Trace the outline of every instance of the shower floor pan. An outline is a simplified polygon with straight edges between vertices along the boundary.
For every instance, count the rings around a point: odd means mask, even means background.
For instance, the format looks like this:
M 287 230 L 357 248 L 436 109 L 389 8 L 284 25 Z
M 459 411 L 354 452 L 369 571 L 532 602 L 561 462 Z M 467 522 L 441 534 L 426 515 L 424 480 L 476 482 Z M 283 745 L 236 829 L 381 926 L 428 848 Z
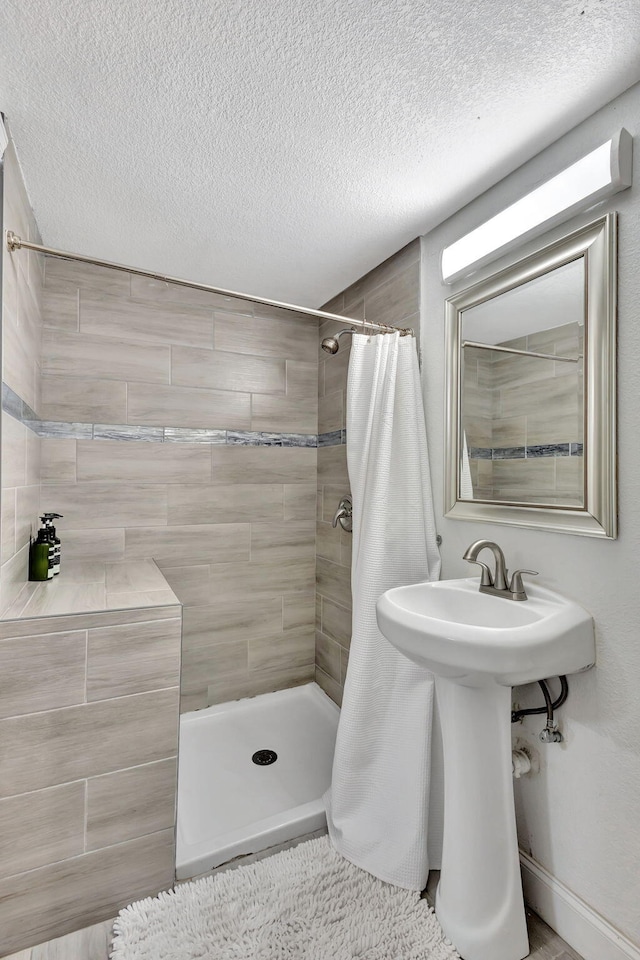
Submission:
M 180 725 L 176 870 L 177 879 L 188 879 L 210 870 L 238 856 L 258 852 L 326 826 L 326 816 L 322 796 L 330 784 L 339 709 L 315 683 L 298 687 L 219 705 L 182 715 Z

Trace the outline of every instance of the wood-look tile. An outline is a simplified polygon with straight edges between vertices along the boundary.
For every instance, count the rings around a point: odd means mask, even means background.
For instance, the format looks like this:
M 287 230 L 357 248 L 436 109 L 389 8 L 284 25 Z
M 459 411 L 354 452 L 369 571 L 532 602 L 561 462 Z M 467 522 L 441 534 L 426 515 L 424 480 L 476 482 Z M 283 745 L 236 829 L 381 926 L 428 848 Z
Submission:
M 551 443 L 582 442 L 583 429 L 582 420 L 578 413 L 577 404 L 573 409 L 568 408 L 566 413 L 558 413 L 559 407 L 554 411 L 545 409 L 538 405 L 527 417 L 527 443 L 531 445 Z
M 349 647 L 351 639 L 352 625 L 352 615 L 350 607 L 342 606 L 331 599 L 324 597 L 322 599 L 322 632 L 331 638 L 335 640 L 344 647 Z
M 343 424 L 343 411 L 344 395 L 342 390 L 338 390 L 328 394 L 319 400 L 318 411 L 318 434 L 336 431 L 341 429 Z
M 128 383 L 128 406 L 127 423 L 138 425 L 169 425 L 177 427 L 195 427 L 248 430 L 251 425 L 251 403 L 250 394 L 228 390 L 206 389 L 184 386 L 153 385 L 144 383 Z
M 582 457 L 561 457 L 556 459 L 556 491 L 561 493 L 565 492 L 575 497 L 582 497 L 584 486 L 584 461 Z
M 41 438 L 35 434 L 32 430 L 27 429 L 25 445 L 26 449 L 25 480 L 27 485 L 40 485 L 41 461 Z
M 536 458 L 532 459 L 492 460 L 492 469 L 493 485 L 496 495 L 500 494 L 513 495 L 519 500 L 522 496 L 522 490 L 528 494 L 539 495 L 553 492 L 555 487 L 555 458 Z
M 87 701 L 95 701 L 176 686 L 180 684 L 181 619 L 174 619 L 90 629 L 88 633 L 87 673 Z
M 345 683 L 348 666 L 350 652 L 349 649 L 345 649 L 344 647 L 340 647 L 340 661 L 341 665 L 340 672 L 340 682 L 343 687 Z
M 62 576 L 49 583 L 38 584 L 36 590 L 28 600 L 21 615 L 27 618 L 52 617 L 64 615 L 72 611 L 76 613 L 89 613 L 104 610 L 106 605 L 106 595 L 104 583 L 77 583 L 67 582 Z
M 352 562 L 353 533 L 342 529 L 340 531 L 340 562 L 342 566 L 347 566 L 351 570 Z
M 315 482 L 314 483 L 296 484 L 292 485 L 286 484 L 284 487 L 284 521 L 303 519 L 301 520 L 310 519 L 316 516 L 317 498 L 317 490 Z
M 87 850 L 94 850 L 163 830 L 173 828 L 175 819 L 175 800 L 177 781 L 177 759 L 172 758 L 116 772 L 87 780 L 87 815 L 86 834 Z
M 121 593 L 139 590 L 146 591 L 154 591 L 161 590 L 167 587 L 167 581 L 156 565 L 152 560 L 136 560 L 136 561 L 116 563 L 107 563 L 104 568 L 107 591 Z
M 315 681 L 334 702 L 340 707 L 342 703 L 343 689 L 341 685 L 327 674 L 320 668 L 316 665 L 315 670 Z
M 131 528 L 125 530 L 125 556 L 126 560 L 152 558 L 160 564 L 178 565 L 182 561 L 186 563 L 196 558 L 200 561 L 219 563 L 248 560 L 250 548 L 250 527 L 247 523 L 193 524 L 187 525 L 175 525 L 163 527 Z
M 286 666 L 279 668 L 249 670 L 212 680 L 209 684 L 207 690 L 207 704 L 213 704 L 288 688 L 310 682 L 314 677 L 314 665 L 311 663 L 303 666 Z
M 402 273 L 411 265 L 420 261 L 420 241 L 418 237 L 382 263 L 378 265 L 349 287 L 343 293 L 343 309 L 335 312 L 347 312 L 353 316 L 353 302 L 362 301 L 364 296 L 370 294 L 378 287 Z M 371 319 L 368 314 L 366 318 Z
M 98 481 L 104 483 L 114 480 L 128 482 L 146 482 L 151 477 L 158 483 L 169 483 L 208 482 L 211 475 L 210 453 L 207 445 L 186 443 L 172 444 L 106 440 L 102 441 L 77 441 L 77 481 Z
M 346 493 L 349 489 L 349 481 L 347 468 L 346 451 L 346 445 L 322 447 L 318 449 L 318 482 L 320 485 L 329 484 L 344 484 Z
M 276 565 L 269 563 L 220 563 L 211 565 L 211 581 L 214 594 L 229 600 L 239 600 L 248 596 L 255 598 L 271 598 L 278 595 L 288 596 L 309 592 L 314 583 L 315 565 L 314 560 L 296 560 L 294 561 L 282 561 Z
M 297 596 L 283 598 L 283 632 L 309 631 L 315 627 L 315 591 L 313 586 L 308 593 Z
M 1 541 L 0 554 L 0 563 L 3 564 L 10 560 L 14 555 L 16 551 L 16 488 L 3 487 L 0 502 L 1 509 L 0 528 Z
M 282 560 L 311 559 L 315 556 L 315 524 L 314 520 L 298 521 L 290 521 L 284 524 L 281 519 L 276 522 L 251 522 L 251 562 L 266 562 L 277 563 Z
M 320 595 L 334 601 L 344 607 L 349 607 L 351 603 L 350 570 L 337 564 L 318 557 L 317 562 L 317 590 Z
M 24 637 L 0 641 L 0 717 L 4 718 L 42 711 L 85 702 L 85 675 L 86 631 L 52 633 L 41 636 Z
M 215 312 L 215 346 L 217 350 L 266 357 L 272 357 L 314 362 L 316 358 L 317 348 L 317 328 L 314 323 L 307 320 L 290 319 L 283 311 L 279 317 L 241 317 Z M 256 310 L 262 309 L 256 305 Z
M 127 298 L 130 292 L 130 277 L 127 273 L 93 265 L 47 257 L 45 261 L 45 288 L 55 288 L 55 281 L 61 281 L 98 294 Z
M 253 484 L 313 484 L 315 490 L 315 483 L 317 463 L 317 452 L 315 448 L 259 447 L 236 445 L 211 445 L 212 465 L 212 483 L 229 484 L 245 483 L 248 479 Z
M 314 396 L 308 398 L 286 397 L 254 393 L 251 399 L 251 429 L 257 431 L 271 431 L 313 434 L 317 432 L 318 416 L 318 400 L 314 389 Z
M 168 305 L 173 303 L 181 305 L 192 305 L 212 309 L 221 309 L 228 312 L 252 315 L 254 306 L 249 302 L 238 298 L 233 298 L 156 279 L 131 275 L 131 295 L 133 299 L 154 301 Z
M 285 360 L 278 358 L 271 358 L 184 347 L 174 346 L 172 350 L 171 380 L 172 384 L 194 387 L 204 387 L 215 390 L 284 394 L 287 386 Z
M 42 315 L 44 327 L 51 327 L 54 331 L 77 332 L 79 328 L 79 289 L 74 284 L 55 278 L 47 282 L 43 291 L 42 308 Z
M 65 376 L 42 376 L 42 415 L 45 420 L 92 423 L 97 422 L 121 423 L 126 421 L 127 397 L 126 383 L 113 380 L 107 380 L 72 378 Z
M 46 329 L 43 336 L 41 368 L 44 375 L 71 378 L 80 376 L 104 380 L 135 381 L 170 384 L 171 380 L 171 349 L 169 345 L 160 346 L 148 343 L 124 342 L 106 337 L 96 337 L 85 334 Z
M 37 407 L 36 396 L 37 367 L 35 358 L 38 354 L 38 347 L 29 343 L 18 323 L 6 321 L 3 326 L 3 356 L 2 360 L 3 380 L 34 409 Z
M 185 607 L 183 617 L 183 644 L 185 649 L 194 646 L 204 647 L 208 644 L 241 640 L 251 637 L 269 636 L 282 631 L 283 621 L 282 598 L 278 597 L 255 600 L 248 596 L 239 601 L 233 602 L 222 599 L 202 605 Z
M 130 902 L 152 895 L 172 885 L 174 872 L 174 847 L 173 830 L 165 830 L 154 834 L 22 874 L 0 882 L 0 928 L 3 932 L 3 950 L 16 951 L 44 940 L 62 936 L 78 928 L 112 917 Z
M 172 756 L 177 750 L 176 718 L 179 692 L 176 688 L 54 710 L 0 721 L 0 761 L 3 771 L 0 796 L 11 796 Z
M 50 483 L 44 493 L 48 503 L 55 506 L 56 512 L 63 514 L 65 531 L 75 529 L 145 526 L 167 524 L 167 487 L 161 483 L 81 482 L 77 483 Z
M 245 639 L 231 642 L 223 642 L 201 646 L 189 645 L 183 650 L 181 692 L 185 696 L 204 691 L 210 683 L 223 684 L 225 676 L 233 677 L 245 672 L 248 665 L 248 643 Z
M 539 416 L 547 415 L 552 419 L 560 409 L 565 413 L 577 413 L 577 391 L 575 385 L 566 377 L 555 378 L 552 373 L 548 379 L 506 387 L 500 390 L 500 415 L 504 417 L 527 415 L 534 409 Z
M 181 524 L 214 523 L 219 524 L 274 520 L 282 521 L 284 513 L 284 492 L 282 484 L 265 484 L 238 483 L 230 485 L 214 484 L 203 485 L 187 484 L 168 489 L 168 519 L 170 524 Z
M 180 344 L 197 347 L 213 348 L 213 313 L 207 310 L 179 304 L 169 305 L 107 297 L 95 298 L 81 292 L 80 303 L 80 331 L 84 334 L 113 338 L 120 338 L 125 341 L 147 342 L 164 346 L 168 344 Z
M 124 559 L 125 533 L 124 528 L 117 529 L 90 528 L 86 529 L 64 529 L 64 555 L 62 559 L 63 565 L 67 560 L 88 562 L 99 561 L 119 561 Z
M 299 632 L 295 634 L 278 634 L 271 637 L 250 638 L 248 642 L 248 666 L 255 671 L 270 670 L 276 670 L 284 668 L 313 666 L 315 657 L 315 641 L 313 629 L 303 632 Z
M 64 615 L 56 617 L 55 626 L 57 631 L 84 631 L 88 628 L 145 622 L 157 619 L 175 619 L 181 616 L 181 606 L 177 603 L 172 607 L 163 606 L 138 610 L 115 610 L 99 613 L 85 613 L 77 615 Z M 51 622 L 45 618 L 28 619 L 0 620 L 0 640 L 18 637 L 41 636 L 47 634 L 51 629 Z
M 161 561 L 163 574 L 181 602 L 185 605 L 185 616 L 187 607 L 202 604 L 210 604 L 213 598 L 211 586 L 210 569 L 208 564 L 198 564 L 179 566 L 168 565 Z
M 14 487 L 24 486 L 26 479 L 26 440 L 27 428 L 8 414 L 3 411 L 1 419 L 2 453 L 2 487 Z
M 106 575 L 105 564 L 101 561 L 95 560 L 86 562 L 83 560 L 70 560 L 65 555 L 64 569 L 65 581 L 71 581 L 75 583 L 101 583 L 106 584 Z
M 524 415 L 519 417 L 497 418 L 490 421 L 486 420 L 479 420 L 473 422 L 490 426 L 490 432 L 488 437 L 479 431 L 476 432 L 477 441 L 468 437 L 468 445 L 473 446 L 514 447 L 526 445 L 527 419 Z
M 417 260 L 404 270 L 395 274 L 387 281 L 379 285 L 370 293 L 365 294 L 365 304 L 367 320 L 378 323 L 397 325 L 401 325 L 403 319 L 417 313 L 419 308 L 420 268 Z
M 84 851 L 85 781 L 76 782 L 0 800 L 0 878 L 7 877 L 80 854 Z
M 331 523 L 325 522 L 316 522 L 316 551 L 318 556 L 340 564 L 340 527 L 334 528 Z
M 126 610 L 130 608 L 141 608 L 148 607 L 150 608 L 160 606 L 166 607 L 175 604 L 177 598 L 174 592 L 168 587 L 161 590 L 135 591 L 110 593 L 108 596 L 108 602 L 109 606 L 115 609 Z
M 33 948 L 31 952 L 30 960 L 108 960 L 113 936 L 113 918 L 94 925 L 87 927 Z
M 339 644 L 319 631 L 316 631 L 315 638 L 315 661 L 317 666 L 335 681 L 341 683 L 341 648 Z
M 59 438 L 41 438 L 41 482 L 45 484 L 54 483 L 76 483 L 76 440 Z
M 350 349 L 347 349 L 343 338 L 339 351 L 335 356 L 331 356 L 324 362 L 324 394 L 328 395 L 337 391 L 342 391 L 346 392 L 348 369 L 350 357 Z
M 317 396 L 318 365 L 317 361 L 307 362 L 288 359 L 286 363 L 286 393 L 289 398 L 312 399 Z M 255 392 L 263 393 L 268 392 L 263 390 L 256 390 Z

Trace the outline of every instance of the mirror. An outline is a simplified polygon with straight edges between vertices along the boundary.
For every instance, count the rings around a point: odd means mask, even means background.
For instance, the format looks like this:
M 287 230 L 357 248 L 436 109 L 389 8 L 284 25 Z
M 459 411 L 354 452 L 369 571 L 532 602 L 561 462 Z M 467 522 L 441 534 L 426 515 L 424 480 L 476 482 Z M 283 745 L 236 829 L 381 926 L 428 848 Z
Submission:
M 610 215 L 540 248 L 526 258 L 479 281 L 447 300 L 447 440 L 446 515 L 455 518 L 507 523 L 613 538 L 616 534 L 615 469 L 615 214 Z

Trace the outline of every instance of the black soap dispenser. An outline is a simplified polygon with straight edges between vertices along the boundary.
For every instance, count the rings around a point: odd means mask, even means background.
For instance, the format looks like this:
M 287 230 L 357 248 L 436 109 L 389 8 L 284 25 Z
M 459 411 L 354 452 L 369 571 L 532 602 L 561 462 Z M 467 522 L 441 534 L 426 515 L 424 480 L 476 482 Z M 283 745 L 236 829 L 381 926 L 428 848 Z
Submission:
M 39 529 L 36 540 L 31 540 L 29 552 L 29 581 L 45 581 L 53 579 L 53 556 L 47 527 L 44 526 Z

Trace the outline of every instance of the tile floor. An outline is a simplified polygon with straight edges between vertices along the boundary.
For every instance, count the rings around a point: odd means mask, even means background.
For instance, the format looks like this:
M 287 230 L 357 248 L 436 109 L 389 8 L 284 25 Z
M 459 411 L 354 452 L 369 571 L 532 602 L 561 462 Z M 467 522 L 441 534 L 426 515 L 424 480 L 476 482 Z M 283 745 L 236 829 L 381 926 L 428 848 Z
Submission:
M 106 921 L 96 925 L 13 955 L 5 960 L 108 960 L 112 921 Z M 528 912 L 528 926 L 531 951 L 528 960 L 583 960 L 580 956 L 574 951 L 537 916 Z

